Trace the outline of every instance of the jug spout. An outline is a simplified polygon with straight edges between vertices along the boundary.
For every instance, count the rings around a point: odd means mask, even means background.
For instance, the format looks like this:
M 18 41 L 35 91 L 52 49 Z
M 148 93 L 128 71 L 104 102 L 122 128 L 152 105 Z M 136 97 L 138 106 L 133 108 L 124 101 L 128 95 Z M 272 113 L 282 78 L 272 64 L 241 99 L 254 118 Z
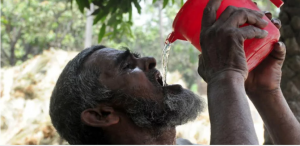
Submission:
M 174 32 L 170 33 L 165 42 L 165 44 L 172 43 L 175 41 L 176 41 L 177 38 L 175 36 L 175 32 L 173 31 Z
M 279 8 L 283 5 L 283 1 L 281 0 L 270 0 L 275 6 Z
M 179 33 L 175 31 L 171 32 L 173 33 L 170 33 L 165 42 L 166 43 L 172 43 L 177 40 L 180 39 L 178 40 L 182 40 L 186 41 L 186 38 L 184 37 Z

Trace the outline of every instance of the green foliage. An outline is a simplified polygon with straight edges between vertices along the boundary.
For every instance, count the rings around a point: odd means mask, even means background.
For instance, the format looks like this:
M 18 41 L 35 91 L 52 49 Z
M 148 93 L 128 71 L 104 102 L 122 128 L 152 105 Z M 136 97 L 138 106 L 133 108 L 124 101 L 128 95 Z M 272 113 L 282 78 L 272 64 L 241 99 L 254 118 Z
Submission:
M 94 20 L 94 24 L 100 23 L 102 25 L 106 26 L 104 30 L 98 30 L 98 36 L 103 36 L 98 38 L 98 42 L 101 42 L 104 36 L 112 40 L 117 37 L 125 35 L 127 37 L 132 37 L 132 31 L 129 29 L 127 29 L 127 26 L 131 27 L 133 25 L 132 20 L 132 15 L 133 7 L 137 8 L 138 13 L 141 14 L 141 0 L 121 0 L 123 1 L 117 0 L 76 0 L 79 9 L 83 14 L 85 8 L 90 9 L 90 3 L 92 3 L 98 8 L 91 14 L 96 16 Z M 274 16 L 278 16 L 278 11 L 269 1 L 257 0 L 256 1 L 263 10 L 267 10 L 273 12 Z M 175 0 L 152 0 L 152 4 L 158 3 L 162 3 L 164 8 L 170 3 L 175 4 Z M 185 0 L 176 0 L 180 2 L 180 6 L 184 5 Z M 122 27 L 123 24 L 127 25 L 126 27 Z
M 97 34 L 92 40 L 95 45 L 97 41 L 111 48 L 119 48 L 123 46 L 127 46 L 133 51 L 140 53 L 143 56 L 152 56 L 156 58 L 158 68 L 161 68 L 161 46 L 160 41 L 165 39 L 172 30 L 172 22 L 176 14 L 184 2 L 183 0 L 154 0 L 150 1 L 130 0 L 76 0 L 76 3 L 79 9 L 75 8 L 71 9 L 70 0 L 54 0 L 50 1 L 44 0 L 3 0 L 1 22 L 1 35 L 2 39 L 1 48 L 1 65 L 12 65 L 21 63 L 27 59 L 41 53 L 44 50 L 52 47 L 67 50 L 82 50 L 83 46 L 86 15 L 83 15 L 84 9 L 88 8 L 91 2 L 97 6 L 92 15 L 95 15 L 94 24 L 94 29 Z M 183 76 L 189 87 L 194 89 L 195 79 L 200 78 L 196 71 L 197 67 L 199 51 L 194 48 L 189 42 L 177 41 L 172 46 L 169 61 L 169 71 L 179 71 Z M 159 25 L 159 10 L 158 3 L 165 8 L 162 12 L 163 26 Z M 10 63 L 11 55 L 12 42 L 16 42 L 13 52 L 15 59 L 14 63 Z M 259 6 L 265 6 L 267 2 L 261 0 L 257 0 Z M 137 17 L 143 18 L 143 24 L 137 25 Z M 163 29 L 162 39 L 160 37 L 160 29 Z M 275 10 L 272 15 L 278 15 Z M 265 10 L 269 7 L 260 7 Z M 133 10 L 137 8 L 137 13 Z
M 104 37 L 106 26 L 107 25 L 103 24 L 100 30 L 98 37 L 98 41 L 101 42 L 102 38 Z
M 278 16 L 280 9 L 275 6 L 274 4 L 269 1 L 271 0 L 252 0 L 256 2 L 259 8 L 263 11 L 270 11 L 272 13 L 273 17 L 278 18 Z
M 92 3 L 97 7 L 91 15 L 95 15 L 94 24 L 100 23 L 101 25 L 106 27 L 101 27 L 101 28 L 98 33 L 98 43 L 99 41 L 100 43 L 104 36 L 112 40 L 119 37 L 124 35 L 127 37 L 133 37 L 132 32 L 130 28 L 133 24 L 132 19 L 132 15 L 133 7 L 135 7 L 136 8 L 138 13 L 141 14 L 141 0 L 89 0 L 91 1 L 85 0 L 76 0 L 79 9 L 83 14 L 85 8 L 89 9 L 90 7 L 90 3 Z M 153 0 L 152 3 L 160 2 L 163 3 L 163 8 L 165 8 L 170 1 L 174 4 L 175 0 Z M 183 0 L 180 1 L 183 3 Z
M 168 4 L 168 0 L 163 0 L 163 7 L 164 9 L 167 5 Z
M 198 91 L 198 85 L 197 84 L 193 84 L 190 89 L 192 91 L 195 93 L 199 92 Z
M 90 6 L 90 5 L 89 1 L 85 0 L 76 0 L 76 2 L 80 11 L 83 13 L 84 12 L 84 8 L 87 7 L 89 10 Z
M 50 1 L 44 0 L 7 0 L 3 2 L 1 12 L 2 13 L 1 20 L 1 36 L 2 40 L 1 49 L 1 64 L 2 66 L 18 64 L 37 54 L 39 54 L 44 50 L 53 47 L 68 50 L 73 50 L 77 48 L 83 49 L 83 45 L 82 43 L 84 39 L 85 18 L 77 9 L 71 10 L 66 0 L 54 0 Z

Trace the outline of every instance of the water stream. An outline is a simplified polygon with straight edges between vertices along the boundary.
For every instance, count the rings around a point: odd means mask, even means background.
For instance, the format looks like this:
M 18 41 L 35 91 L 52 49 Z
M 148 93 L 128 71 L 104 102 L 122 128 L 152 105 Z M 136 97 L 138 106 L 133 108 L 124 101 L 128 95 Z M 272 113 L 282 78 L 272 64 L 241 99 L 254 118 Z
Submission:
M 171 46 L 171 42 L 170 44 L 167 40 L 166 42 L 162 52 L 162 65 L 163 69 L 162 73 L 163 81 L 163 86 L 166 86 L 167 84 L 166 79 L 167 81 L 167 69 L 168 69 L 167 67 L 168 63 L 168 59 Z

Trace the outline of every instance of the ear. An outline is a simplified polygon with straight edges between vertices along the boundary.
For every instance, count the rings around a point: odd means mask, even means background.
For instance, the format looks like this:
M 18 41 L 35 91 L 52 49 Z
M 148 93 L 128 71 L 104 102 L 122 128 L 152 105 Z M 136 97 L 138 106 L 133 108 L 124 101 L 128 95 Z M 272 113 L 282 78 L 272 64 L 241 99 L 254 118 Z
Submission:
M 84 110 L 81 114 L 81 120 L 86 124 L 93 127 L 107 127 L 118 123 L 120 118 L 119 117 L 117 113 L 115 112 L 113 108 L 105 105 L 100 105 L 95 108 L 88 109 Z

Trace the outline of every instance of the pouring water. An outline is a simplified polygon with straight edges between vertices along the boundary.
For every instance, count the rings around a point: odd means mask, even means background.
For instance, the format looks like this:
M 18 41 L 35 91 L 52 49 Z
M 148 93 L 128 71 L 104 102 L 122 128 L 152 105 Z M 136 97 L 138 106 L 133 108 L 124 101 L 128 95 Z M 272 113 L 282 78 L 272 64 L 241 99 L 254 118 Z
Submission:
M 169 53 L 171 46 L 171 42 L 170 44 L 168 40 L 167 42 L 166 40 L 165 45 L 162 52 L 162 65 L 163 69 L 162 73 L 163 81 L 163 86 L 166 86 L 167 85 L 166 81 L 167 77 L 167 69 L 168 69 L 167 67 L 168 63 L 168 59 Z

